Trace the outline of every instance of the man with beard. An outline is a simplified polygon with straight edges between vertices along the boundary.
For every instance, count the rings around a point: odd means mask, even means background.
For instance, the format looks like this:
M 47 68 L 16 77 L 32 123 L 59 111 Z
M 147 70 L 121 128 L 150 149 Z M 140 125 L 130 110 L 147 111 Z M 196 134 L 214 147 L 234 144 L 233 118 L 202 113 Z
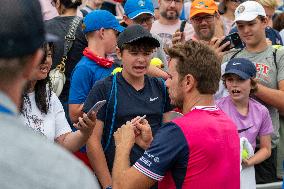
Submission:
M 219 14 L 218 13 L 218 8 L 216 4 L 213 0 L 196 0 L 192 2 L 190 9 L 190 23 L 194 30 L 194 34 L 190 38 L 197 41 L 202 41 L 209 44 L 209 43 L 213 38 L 215 35 L 216 26 L 218 25 Z M 177 31 L 173 36 L 172 42 L 175 44 L 175 43 L 186 40 L 183 32 Z
M 162 40 L 164 48 L 170 47 L 172 44 L 172 37 L 175 32 L 179 29 L 182 22 L 179 18 L 182 10 L 183 4 L 183 0 L 159 0 L 159 13 L 160 15 L 158 20 L 154 21 L 153 26 L 152 24 L 151 32 L 152 34 L 156 34 L 160 36 Z M 184 33 L 186 38 L 184 39 L 189 40 L 191 35 L 190 33 L 190 29 L 189 24 L 186 24 Z
M 150 124 L 144 119 L 140 122 L 135 119 L 129 121 L 114 133 L 115 145 L 116 145 L 113 172 L 113 189 L 121 188 L 134 189 L 148 188 L 158 181 L 159 181 L 158 187 L 162 189 L 171 188 L 187 188 L 194 189 L 221 188 L 240 189 L 240 150 L 239 139 L 236 127 L 229 117 L 215 106 L 213 95 L 218 88 L 220 76 L 220 62 L 213 50 L 205 45 L 194 41 L 187 41 L 186 43 L 175 45 L 168 50 L 171 59 L 169 65 L 169 73 L 170 77 L 166 82 L 169 92 L 171 103 L 182 109 L 183 116 L 163 125 L 158 131 L 153 140 Z M 143 155 L 131 168 L 129 165 L 129 155 L 134 143 L 135 143 L 146 150 Z

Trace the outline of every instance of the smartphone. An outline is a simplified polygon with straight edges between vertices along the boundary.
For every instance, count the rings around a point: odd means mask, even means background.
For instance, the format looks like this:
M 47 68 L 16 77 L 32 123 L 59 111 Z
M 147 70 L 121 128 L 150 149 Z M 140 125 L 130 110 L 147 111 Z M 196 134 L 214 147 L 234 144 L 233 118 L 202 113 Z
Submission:
M 96 113 L 100 110 L 99 109 L 103 107 L 103 106 L 106 102 L 106 100 L 101 100 L 103 101 L 99 101 L 88 111 L 87 116 L 89 117 L 93 111 Z
M 220 46 L 224 44 L 228 41 L 230 42 L 230 45 L 226 46 L 223 50 L 224 51 L 222 52 L 227 51 L 233 48 L 240 49 L 238 48 L 243 48 L 244 46 L 242 41 L 238 33 L 236 32 L 233 33 L 228 35 L 227 35 L 220 44 L 219 46 Z
M 183 20 L 180 26 L 180 30 L 179 28 L 180 32 L 184 32 L 184 30 L 187 20 Z

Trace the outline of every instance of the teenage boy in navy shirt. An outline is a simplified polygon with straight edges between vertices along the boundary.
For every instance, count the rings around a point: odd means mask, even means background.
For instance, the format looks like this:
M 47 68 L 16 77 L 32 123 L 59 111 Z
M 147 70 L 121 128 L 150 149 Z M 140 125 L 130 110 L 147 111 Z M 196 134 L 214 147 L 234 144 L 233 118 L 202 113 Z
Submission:
M 115 148 L 113 134 L 123 123 L 136 117 L 146 115 L 148 120 L 152 127 L 154 135 L 159 128 L 163 118 L 163 113 L 170 110 L 168 95 L 162 80 L 150 77 L 146 75 L 149 66 L 152 53 L 154 49 L 160 45 L 158 40 L 152 37 L 151 33 L 139 25 L 132 25 L 127 28 L 118 36 L 118 44 L 117 55 L 122 61 L 123 68 L 122 72 L 97 82 L 92 89 L 84 105 L 83 111 L 86 112 L 98 101 L 103 100 L 107 100 L 107 104 L 98 112 L 96 125 L 94 131 L 87 144 L 87 153 L 92 166 L 103 188 L 109 187 L 112 181 L 110 172 L 112 170 L 115 152 Z M 134 163 L 145 151 L 138 146 L 134 146 L 130 155 L 131 163 Z

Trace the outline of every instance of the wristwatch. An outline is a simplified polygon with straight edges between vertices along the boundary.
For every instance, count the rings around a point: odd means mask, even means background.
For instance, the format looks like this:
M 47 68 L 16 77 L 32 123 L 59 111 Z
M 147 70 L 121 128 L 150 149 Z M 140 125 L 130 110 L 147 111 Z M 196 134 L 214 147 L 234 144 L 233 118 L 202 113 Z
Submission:
M 113 189 L 111 188 L 113 187 L 109 186 L 104 189 Z

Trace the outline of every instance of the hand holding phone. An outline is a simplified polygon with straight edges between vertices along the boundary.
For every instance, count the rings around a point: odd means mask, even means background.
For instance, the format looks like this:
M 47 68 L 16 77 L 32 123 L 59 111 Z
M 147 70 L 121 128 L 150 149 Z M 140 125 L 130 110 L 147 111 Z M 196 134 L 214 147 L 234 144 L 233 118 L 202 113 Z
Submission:
M 134 127 L 134 131 L 136 137 L 137 136 L 140 134 L 140 130 L 136 127 L 137 123 L 139 123 L 144 119 L 146 118 L 146 115 L 145 115 L 141 117 L 137 117 L 131 120 L 131 125 L 132 123 Z
M 225 52 L 223 51 L 228 51 L 233 48 L 239 49 L 237 48 L 242 48 L 244 47 L 243 42 L 242 42 L 240 37 L 238 33 L 236 32 L 231 34 L 230 34 L 225 37 L 220 44 L 219 47 L 223 45 L 224 44 L 229 41 L 230 43 L 230 45 L 228 45 L 221 51 Z
M 183 20 L 180 26 L 180 30 L 179 28 L 180 32 L 184 32 L 184 30 L 187 20 Z
M 100 109 L 100 108 L 104 107 L 103 106 L 106 102 L 106 100 L 101 100 L 103 101 L 99 101 L 88 111 L 87 116 L 89 117 L 93 111 L 94 112 L 97 113 Z

